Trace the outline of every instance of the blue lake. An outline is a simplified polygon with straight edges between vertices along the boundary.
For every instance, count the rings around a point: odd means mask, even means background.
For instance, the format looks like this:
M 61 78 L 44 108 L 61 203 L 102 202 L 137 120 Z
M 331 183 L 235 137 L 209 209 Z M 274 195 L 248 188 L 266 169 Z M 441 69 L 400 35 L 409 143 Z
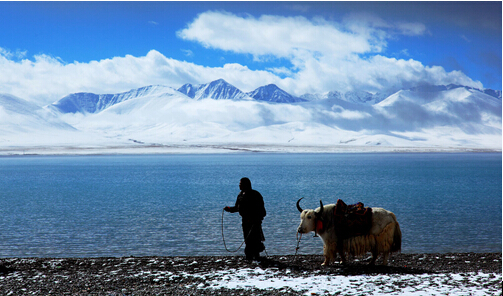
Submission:
M 385 208 L 395 213 L 403 233 L 402 253 L 500 252 L 502 245 L 502 153 L 358 154 L 271 154 L 249 153 L 245 154 L 201 155 L 75 156 L 29 156 L 0 158 L 0 257 L 60 257 L 229 255 L 222 242 L 222 208 L 235 202 L 240 177 L 250 177 L 253 187 L 263 195 L 267 212 L 263 225 L 268 255 L 295 254 L 296 230 L 299 223 L 299 214 L 295 206 L 297 199 L 303 196 L 302 208 L 317 208 L 321 198 L 325 204 L 335 203 L 339 197 L 348 204 L 360 201 L 367 206 Z M 236 249 L 243 241 L 239 214 L 225 213 L 223 224 L 228 249 Z M 322 254 L 322 241 L 305 234 L 300 245 L 300 254 Z

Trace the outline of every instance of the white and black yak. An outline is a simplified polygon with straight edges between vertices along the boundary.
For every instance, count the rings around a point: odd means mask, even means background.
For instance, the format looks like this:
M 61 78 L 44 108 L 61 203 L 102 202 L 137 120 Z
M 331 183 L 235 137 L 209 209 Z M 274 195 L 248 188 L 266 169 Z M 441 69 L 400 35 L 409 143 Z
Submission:
M 341 229 L 348 225 L 341 222 L 335 214 L 337 210 L 336 204 L 325 205 L 320 201 L 320 207 L 314 210 L 311 209 L 303 210 L 299 204 L 302 198 L 297 201 L 297 209 L 301 212 L 300 216 L 301 220 L 300 224 L 298 228 L 298 233 L 305 234 L 313 231 L 320 236 L 324 244 L 324 255 L 325 259 L 322 265 L 328 265 L 334 261 L 337 253 L 341 256 L 342 263 L 346 262 L 346 255 L 358 256 L 362 256 L 369 252 L 373 255 L 370 264 L 374 264 L 379 255 L 383 254 L 383 265 L 387 265 L 388 258 L 390 253 L 401 251 L 401 231 L 395 215 L 391 212 L 382 208 L 364 208 L 372 213 L 368 220 L 368 228 L 362 232 L 352 233 L 346 229 Z M 340 199 L 337 205 L 341 202 L 345 205 Z

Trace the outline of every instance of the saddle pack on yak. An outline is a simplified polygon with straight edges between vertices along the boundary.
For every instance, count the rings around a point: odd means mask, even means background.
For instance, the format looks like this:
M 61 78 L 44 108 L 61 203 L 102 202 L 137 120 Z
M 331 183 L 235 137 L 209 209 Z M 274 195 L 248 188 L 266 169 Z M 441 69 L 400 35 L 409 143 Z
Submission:
M 338 199 L 334 210 L 334 220 L 335 224 L 336 234 L 340 239 L 367 234 L 370 230 L 372 225 L 372 208 L 368 207 L 364 207 L 364 204 L 360 202 L 351 205 L 347 205 L 340 199 Z

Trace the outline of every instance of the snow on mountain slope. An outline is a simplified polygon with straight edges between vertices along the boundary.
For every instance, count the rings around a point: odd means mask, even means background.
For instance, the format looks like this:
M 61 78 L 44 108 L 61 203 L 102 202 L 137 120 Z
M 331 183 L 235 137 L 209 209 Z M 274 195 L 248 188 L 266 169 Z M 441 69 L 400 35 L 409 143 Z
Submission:
M 77 114 L 68 114 L 64 116 L 65 120 L 69 122 L 74 126 L 81 130 L 90 131 L 100 131 L 104 132 L 108 130 L 124 130 L 136 126 L 145 127 L 144 122 L 154 123 L 160 119 L 169 118 L 169 114 L 167 113 L 176 101 L 185 100 L 190 99 L 172 88 L 165 88 L 160 92 L 151 92 L 122 101 L 107 108 L 98 113 L 92 114 L 87 114 L 84 116 Z
M 381 93 L 377 93 L 373 94 L 365 91 L 350 91 L 345 93 L 341 93 L 337 91 L 331 91 L 326 93 L 318 94 L 305 94 L 299 97 L 308 101 L 322 100 L 331 99 L 338 99 L 357 104 L 365 104 L 372 105 L 380 102 L 390 95 L 389 94 Z
M 274 84 L 270 84 L 265 86 L 260 87 L 251 92 L 247 93 L 247 95 L 256 100 L 271 102 L 282 103 L 292 103 L 306 101 L 301 98 L 295 97 L 289 94 L 275 85 Z
M 341 146 L 345 145 L 372 146 L 410 146 L 411 142 L 403 138 L 398 138 L 391 135 L 375 135 L 346 130 L 341 129 L 335 126 L 330 126 L 316 122 L 309 122 L 297 121 L 267 126 L 263 126 L 239 132 L 232 132 L 225 136 L 222 140 L 233 143 L 250 144 L 249 139 L 253 139 L 258 143 L 266 145 L 276 145 L 280 143 L 284 145 L 315 146 L 325 146 L 336 145 Z M 421 142 L 418 146 L 424 146 Z
M 342 96 L 340 92 L 336 91 L 329 91 L 331 92 L 326 92 L 321 94 L 317 93 L 311 94 L 304 94 L 299 97 L 307 101 L 316 101 L 330 99 L 342 99 Z
M 179 88 L 178 91 L 184 94 L 193 99 L 198 100 L 209 98 L 217 100 L 251 100 L 248 96 L 240 90 L 222 79 L 220 79 L 215 81 L 205 84 L 196 85 L 186 84 Z
M 40 107 L 35 104 L 16 97 L 8 94 L 0 94 L 0 107 L 6 112 L 10 112 L 27 115 L 30 115 L 37 111 Z M 0 119 L 4 119 L 3 115 Z
M 51 129 L 60 130 L 58 129 L 70 130 L 74 130 L 71 126 L 61 120 L 54 114 L 34 104 L 19 98 L 10 95 L 0 94 L 0 134 L 11 134 L 30 131 L 39 131 Z
M 80 136 L 80 133 L 74 128 L 62 120 L 55 114 L 51 111 L 19 98 L 10 95 L 0 94 L 0 150 L 7 147 L 31 147 L 56 143 L 68 142 L 75 138 Z
M 52 105 L 41 108 L 25 101 L 8 95 L 0 96 L 0 144 L 39 145 L 65 145 L 83 147 L 97 145 L 102 147 L 192 145 L 220 145 L 234 143 L 238 145 L 277 145 L 303 147 L 327 146 L 334 147 L 467 147 L 501 149 L 502 129 L 501 100 L 483 91 L 460 86 L 422 87 L 399 91 L 376 104 L 349 101 L 338 92 L 329 92 L 302 102 L 274 104 L 258 99 L 252 99 L 221 79 L 208 84 L 196 86 L 186 85 L 178 90 L 162 86 L 150 86 L 119 94 L 95 95 L 98 99 L 94 101 L 83 95 L 68 96 Z M 256 93 L 268 97 L 280 88 L 269 86 L 271 92 L 267 92 L 267 87 Z
M 486 94 L 496 98 L 500 100 L 502 100 L 502 91 L 500 90 L 485 89 L 484 92 Z
M 121 102 L 129 100 L 137 97 L 165 91 L 170 88 L 165 86 L 153 85 L 131 90 L 127 92 L 116 94 L 101 94 L 101 95 L 90 93 L 79 93 L 71 94 L 50 105 L 55 109 L 62 113 L 97 113 L 105 109 Z
M 487 147 L 501 147 L 502 123 L 502 101 L 479 90 L 462 87 L 440 89 L 424 89 L 403 90 L 396 93 L 374 106 L 376 113 L 371 117 L 378 121 L 382 128 L 404 137 L 415 139 L 422 139 L 426 142 L 437 142 L 441 145 L 452 144 L 456 138 L 458 145 L 472 145 L 477 142 Z
M 348 91 L 348 92 L 344 94 L 344 99 L 349 102 L 363 104 L 374 104 L 378 102 L 379 100 L 374 99 L 374 95 L 368 92 L 364 91 Z
M 462 87 L 458 87 L 439 91 L 409 90 L 402 90 L 392 95 L 375 105 L 376 109 L 381 110 L 385 109 L 388 113 L 392 114 L 396 117 L 401 115 L 405 112 L 410 116 L 415 111 L 416 116 L 421 114 L 440 117 L 458 118 L 459 120 L 464 122 L 479 121 L 482 114 L 486 114 L 501 121 L 501 113 L 502 101 L 481 91 Z M 435 118 L 426 117 L 422 120 L 430 122 Z
M 134 139 L 143 143 L 174 143 L 178 142 L 195 143 L 251 143 L 297 145 L 419 146 L 452 145 L 477 146 L 478 141 L 493 147 L 501 147 L 501 127 L 501 102 L 479 91 L 457 88 L 440 92 L 404 91 L 398 92 L 376 105 L 358 104 L 350 103 L 335 96 L 331 99 L 295 104 L 271 104 L 256 100 L 194 100 L 176 91 L 147 95 L 119 103 L 99 113 L 77 118 L 79 122 L 72 122 L 75 127 L 86 132 L 99 132 L 117 140 Z M 476 118 L 466 112 L 465 108 L 475 108 L 466 102 L 474 102 L 477 106 L 477 112 L 486 115 Z M 449 132 L 454 136 L 438 140 L 439 133 L 444 135 Z
M 134 138 L 142 142 L 151 142 L 202 141 L 207 141 L 211 140 L 217 142 L 223 137 L 231 133 L 237 133 L 251 129 L 286 122 L 290 120 L 310 120 L 309 114 L 302 107 L 286 105 L 280 107 L 252 100 L 193 100 L 177 91 L 154 95 L 148 95 L 119 103 L 97 114 L 91 114 L 84 117 L 80 116 L 66 117 L 78 129 L 89 132 L 94 131 L 105 133 L 110 137 L 125 138 Z

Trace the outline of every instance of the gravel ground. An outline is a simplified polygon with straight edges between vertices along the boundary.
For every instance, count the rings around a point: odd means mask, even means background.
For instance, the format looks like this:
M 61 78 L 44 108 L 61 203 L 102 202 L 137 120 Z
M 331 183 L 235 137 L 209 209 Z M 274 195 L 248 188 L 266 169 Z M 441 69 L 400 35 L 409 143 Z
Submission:
M 319 266 L 323 261 L 322 255 L 270 256 L 260 261 L 248 262 L 241 256 L 173 257 L 74 258 L 0 258 L 0 295 L 206 295 L 299 295 L 306 294 L 310 295 L 325 294 L 321 292 L 310 292 L 308 288 L 304 290 L 295 289 L 286 285 L 278 288 L 255 284 L 251 276 L 268 275 L 267 281 L 263 278 L 259 280 L 271 283 L 276 279 L 286 282 L 305 279 L 315 275 L 319 278 L 346 279 L 355 287 L 363 289 L 369 283 L 359 283 L 361 279 L 371 279 L 373 287 L 387 284 L 376 280 L 384 281 L 393 277 L 395 287 L 387 292 L 401 294 L 410 289 L 417 288 L 417 278 L 440 291 L 453 292 L 456 288 L 460 295 L 468 295 L 475 291 L 482 291 L 482 295 L 501 295 L 502 253 L 451 253 L 449 254 L 396 254 L 391 257 L 388 266 L 367 266 L 369 258 L 357 259 L 346 265 L 336 264 L 329 267 Z M 238 282 L 248 282 L 248 286 L 230 285 L 241 271 L 246 271 L 250 276 L 237 277 Z M 331 294 L 348 295 L 364 295 L 364 292 L 354 294 L 342 288 Z M 424 276 L 432 279 L 425 281 Z M 442 285 L 446 285 L 445 289 L 440 289 Z

